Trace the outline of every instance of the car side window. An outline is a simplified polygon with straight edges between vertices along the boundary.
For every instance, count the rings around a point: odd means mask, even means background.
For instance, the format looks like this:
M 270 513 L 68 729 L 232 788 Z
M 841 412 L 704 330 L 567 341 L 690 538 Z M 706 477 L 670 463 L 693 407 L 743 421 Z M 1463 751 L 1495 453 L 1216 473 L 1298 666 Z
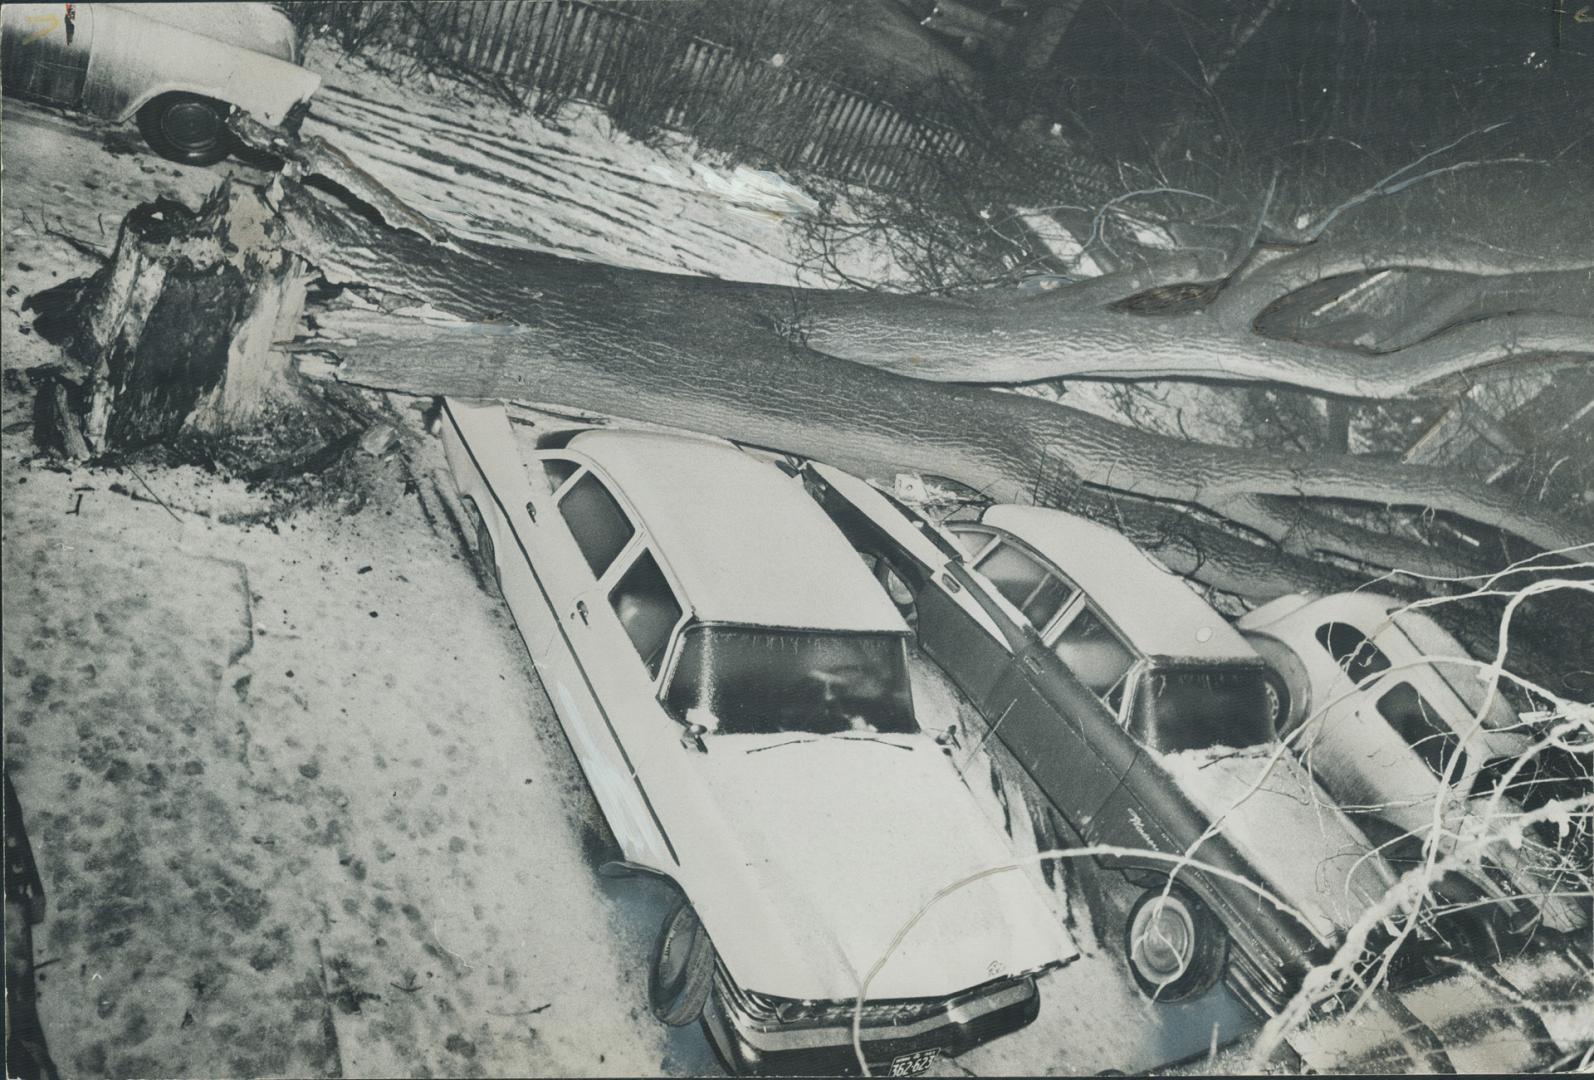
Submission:
M 1022 612 L 1027 620 L 1038 630 L 1046 627 L 1074 592 L 1073 588 L 1012 544 L 1000 541 L 977 562 L 976 569 L 991 582 L 1002 596 Z
M 1379 712 L 1413 749 L 1436 776 L 1443 776 L 1453 757 L 1457 757 L 1453 778 L 1459 778 L 1465 770 L 1465 755 L 1454 732 L 1442 722 L 1437 711 L 1410 682 L 1400 681 L 1378 698 L 1377 707 Z
M 650 550 L 643 550 L 609 593 L 609 601 L 625 631 L 652 677 L 657 677 L 674 627 L 684 612 Z
M 1353 682 L 1359 685 L 1368 679 L 1390 668 L 1391 664 L 1386 655 L 1352 624 L 1331 622 L 1318 627 L 1315 637 Z
M 636 531 L 613 496 L 593 473 L 587 472 L 565 491 L 557 505 L 593 574 L 600 577 L 630 540 Z
M 579 464 L 571 459 L 557 458 L 544 458 L 543 463 L 543 472 L 548 485 L 549 492 L 554 493 L 579 470 Z
M 969 559 L 974 559 L 993 539 L 993 534 L 983 529 L 952 524 L 947 526 Z
M 1124 682 L 1136 659 L 1131 650 L 1113 632 L 1093 609 L 1085 605 L 1064 629 L 1053 648 L 1054 654 L 1083 684 L 1095 693 L 1115 712 L 1122 700 Z

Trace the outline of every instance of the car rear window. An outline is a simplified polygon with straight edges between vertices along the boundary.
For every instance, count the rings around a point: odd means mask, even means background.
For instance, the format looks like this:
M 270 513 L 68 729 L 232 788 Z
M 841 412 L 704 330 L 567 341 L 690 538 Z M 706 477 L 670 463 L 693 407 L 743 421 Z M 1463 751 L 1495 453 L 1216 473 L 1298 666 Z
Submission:
M 991 540 L 993 534 L 985 530 L 952 523 L 947 527 L 969 558 L 977 556 Z
M 609 594 L 610 603 L 627 635 L 652 676 L 657 677 L 673 629 L 680 620 L 683 610 L 650 551 L 643 551 Z
M 601 576 L 634 534 L 634 528 L 614 498 L 594 474 L 587 472 L 571 486 L 559 500 L 559 509 L 584 557 L 595 576 Z
M 1388 657 L 1356 627 L 1348 623 L 1330 622 L 1318 627 L 1315 637 L 1352 681 L 1358 685 L 1391 667 Z
M 727 734 L 802 732 L 828 734 L 855 731 L 906 733 L 918 730 L 913 713 L 904 639 L 901 635 L 810 632 L 722 626 L 698 626 L 686 630 L 664 704 L 683 722 L 703 723 L 711 732 Z
M 1509 683 L 1504 680 L 1490 703 L 1487 687 L 1476 664 L 1468 663 L 1470 656 L 1453 637 L 1429 617 L 1419 612 L 1408 611 L 1394 614 L 1394 624 L 1406 637 L 1415 650 L 1429 660 L 1433 669 L 1475 717 L 1489 705 L 1483 721 L 1485 728 L 1510 728 L 1518 722 L 1518 718 L 1504 696 L 1509 690 Z
M 548 458 L 543 460 L 542 465 L 544 474 L 550 493 L 556 492 L 578 470 L 579 466 L 575 461 L 559 458 Z

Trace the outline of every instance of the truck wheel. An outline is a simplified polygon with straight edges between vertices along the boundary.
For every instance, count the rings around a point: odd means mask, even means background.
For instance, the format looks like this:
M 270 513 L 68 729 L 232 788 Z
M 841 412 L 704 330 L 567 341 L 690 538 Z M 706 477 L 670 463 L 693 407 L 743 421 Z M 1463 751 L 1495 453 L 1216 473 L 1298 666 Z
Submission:
M 1124 949 L 1132 975 L 1142 992 L 1158 1002 L 1176 1002 L 1199 996 L 1214 985 L 1222 973 L 1227 958 L 1228 936 L 1218 919 L 1192 891 L 1176 883 L 1165 894 L 1162 885 L 1147 889 L 1138 899 L 1128 914 Z
M 715 956 L 711 941 L 689 902 L 683 897 L 664 921 L 655 947 L 648 988 L 650 1009 L 659 1021 L 672 1026 L 686 1026 L 701 1016 L 713 980 Z
M 146 141 L 157 154 L 170 160 L 200 166 L 215 164 L 228 156 L 233 150 L 233 138 L 225 123 L 230 107 L 216 100 L 192 94 L 175 92 L 161 95 L 142 106 L 137 115 L 137 123 Z

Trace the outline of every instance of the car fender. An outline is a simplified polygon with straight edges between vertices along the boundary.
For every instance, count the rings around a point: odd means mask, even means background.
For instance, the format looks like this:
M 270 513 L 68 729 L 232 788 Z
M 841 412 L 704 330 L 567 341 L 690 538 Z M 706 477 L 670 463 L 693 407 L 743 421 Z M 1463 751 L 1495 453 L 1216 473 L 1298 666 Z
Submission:
M 90 57 L 81 106 L 87 111 L 125 122 L 156 96 L 176 91 L 221 100 L 274 127 L 283 124 L 292 108 L 316 93 L 321 77 L 292 63 L 146 17 L 133 10 L 108 6 L 97 9 L 94 48 Z

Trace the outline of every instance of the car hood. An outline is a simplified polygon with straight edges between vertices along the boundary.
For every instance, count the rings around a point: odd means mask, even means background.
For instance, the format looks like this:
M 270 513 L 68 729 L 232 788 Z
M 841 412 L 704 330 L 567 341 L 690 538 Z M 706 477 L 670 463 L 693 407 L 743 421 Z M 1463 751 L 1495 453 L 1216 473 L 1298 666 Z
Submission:
M 1077 957 L 1077 950 L 1021 868 L 990 873 L 950 892 L 920 913 L 938 893 L 983 871 L 1012 864 L 1014 856 L 937 746 L 924 736 L 783 735 L 710 737 L 708 754 L 698 757 L 701 791 L 714 802 L 726 849 L 720 867 L 726 878 L 697 891 L 693 900 L 726 966 L 740 986 L 760 993 L 811 1001 L 852 999 L 874 965 L 885 960 L 866 992 L 870 1000 L 946 996 L 1006 975 L 1016 975 Z
M 1305 916 L 1321 939 L 1334 940 L 1394 883 L 1394 875 L 1366 838 L 1289 753 L 1272 744 L 1239 749 L 1223 747 L 1154 755 L 1196 806 L 1211 820 L 1220 824 L 1222 833 L 1263 880 L 1259 883 Z

